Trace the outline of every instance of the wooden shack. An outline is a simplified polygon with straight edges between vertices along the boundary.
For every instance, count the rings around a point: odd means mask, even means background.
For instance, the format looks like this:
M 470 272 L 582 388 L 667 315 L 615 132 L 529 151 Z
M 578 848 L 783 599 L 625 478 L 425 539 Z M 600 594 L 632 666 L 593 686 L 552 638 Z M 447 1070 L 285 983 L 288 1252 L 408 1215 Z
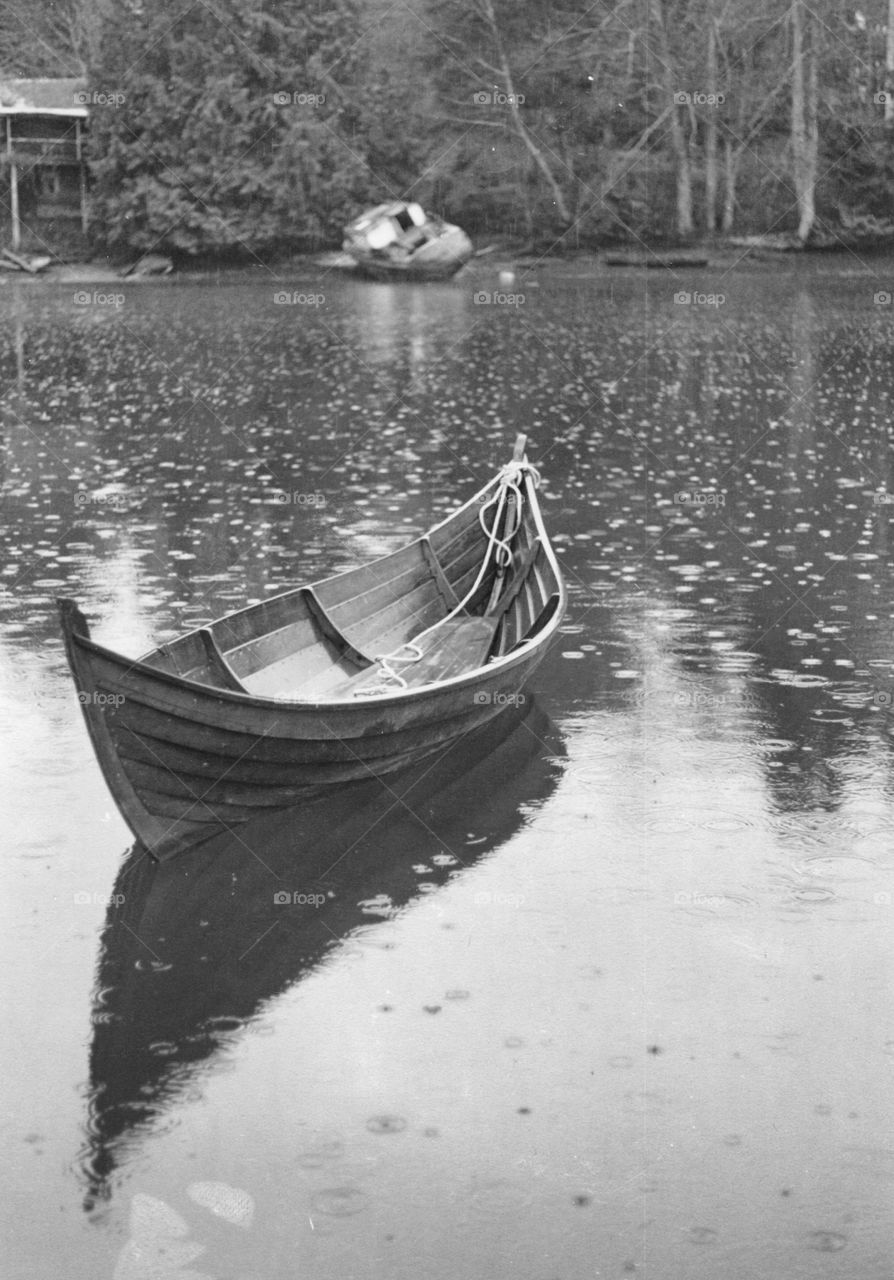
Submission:
M 88 113 L 86 83 L 83 79 L 7 79 L 0 76 L 0 124 L 5 187 L 4 210 L 11 247 L 58 251 L 75 239 L 82 238 L 87 229 L 86 170 L 83 142 Z

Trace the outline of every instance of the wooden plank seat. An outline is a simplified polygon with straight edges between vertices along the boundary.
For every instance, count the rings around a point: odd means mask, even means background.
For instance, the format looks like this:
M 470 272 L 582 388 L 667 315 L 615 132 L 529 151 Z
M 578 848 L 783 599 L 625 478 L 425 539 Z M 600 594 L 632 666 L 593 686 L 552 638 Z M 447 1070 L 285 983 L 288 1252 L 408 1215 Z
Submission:
M 207 665 L 206 669 L 211 679 L 211 683 L 225 689 L 242 692 L 244 687 L 221 652 L 214 635 L 210 629 L 203 627 L 196 631 L 205 654 Z
M 312 588 L 308 587 L 295 594 L 301 608 L 291 620 L 236 647 L 223 655 L 244 691 L 266 697 L 288 696 L 291 689 L 297 697 L 302 684 L 318 694 L 354 675 L 359 669 L 369 669 L 373 659 L 354 646 L 334 623 Z

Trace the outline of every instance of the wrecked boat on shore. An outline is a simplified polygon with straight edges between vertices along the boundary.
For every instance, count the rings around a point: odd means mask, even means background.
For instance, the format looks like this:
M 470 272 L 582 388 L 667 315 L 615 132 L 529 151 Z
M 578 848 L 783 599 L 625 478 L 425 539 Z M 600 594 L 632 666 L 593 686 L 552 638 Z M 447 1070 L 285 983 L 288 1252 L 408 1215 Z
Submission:
M 459 227 L 428 214 L 415 202 L 391 202 L 378 205 L 362 214 L 345 228 L 344 249 L 362 273 L 376 279 L 444 280 L 458 272 L 473 255 L 473 247 L 469 238 Z

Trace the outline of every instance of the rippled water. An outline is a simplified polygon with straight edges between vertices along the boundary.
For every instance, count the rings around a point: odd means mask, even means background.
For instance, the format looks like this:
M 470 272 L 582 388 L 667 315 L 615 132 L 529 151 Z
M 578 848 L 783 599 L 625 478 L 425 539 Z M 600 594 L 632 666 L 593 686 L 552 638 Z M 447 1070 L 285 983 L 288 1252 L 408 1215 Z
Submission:
M 889 544 L 894 313 L 872 301 L 888 267 L 783 262 L 675 276 L 553 267 L 518 273 L 516 304 L 475 302 L 497 288 L 497 263 L 443 286 L 389 287 L 310 270 L 286 281 L 296 296 L 324 295 L 320 305 L 274 303 L 282 280 L 123 283 L 77 303 L 70 287 L 3 281 L 0 674 L 6 863 L 6 1228 L 14 1278 L 74 1277 L 367 1278 L 667 1276 L 889 1276 L 892 1238 L 891 996 L 894 800 L 891 778 L 894 587 Z M 526 429 L 573 603 L 563 633 L 520 710 L 391 792 L 270 822 L 247 850 L 224 842 L 157 871 L 135 854 L 94 762 L 59 642 L 53 597 L 77 596 L 99 639 L 132 654 L 222 612 L 401 545 L 474 490 L 507 455 L 516 429 Z

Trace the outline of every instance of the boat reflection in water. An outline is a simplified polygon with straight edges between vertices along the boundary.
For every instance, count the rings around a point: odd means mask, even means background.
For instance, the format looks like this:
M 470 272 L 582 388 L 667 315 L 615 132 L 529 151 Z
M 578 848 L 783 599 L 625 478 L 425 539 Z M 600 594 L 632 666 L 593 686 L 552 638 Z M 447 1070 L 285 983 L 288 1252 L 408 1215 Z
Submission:
M 180 859 L 157 864 L 135 845 L 118 874 L 100 946 L 90 1062 L 88 1139 L 82 1157 L 88 1212 L 112 1195 L 116 1171 L 226 1043 L 262 1012 L 265 1004 L 315 969 L 349 934 L 376 919 L 363 908 L 373 898 L 399 909 L 421 896 L 419 863 L 424 862 L 427 894 L 502 845 L 531 819 L 532 808 L 552 794 L 561 773 L 562 743 L 557 729 L 533 701 L 511 708 L 481 728 L 406 772 L 351 789 L 351 804 L 332 796 L 302 809 L 282 812 L 214 839 Z

